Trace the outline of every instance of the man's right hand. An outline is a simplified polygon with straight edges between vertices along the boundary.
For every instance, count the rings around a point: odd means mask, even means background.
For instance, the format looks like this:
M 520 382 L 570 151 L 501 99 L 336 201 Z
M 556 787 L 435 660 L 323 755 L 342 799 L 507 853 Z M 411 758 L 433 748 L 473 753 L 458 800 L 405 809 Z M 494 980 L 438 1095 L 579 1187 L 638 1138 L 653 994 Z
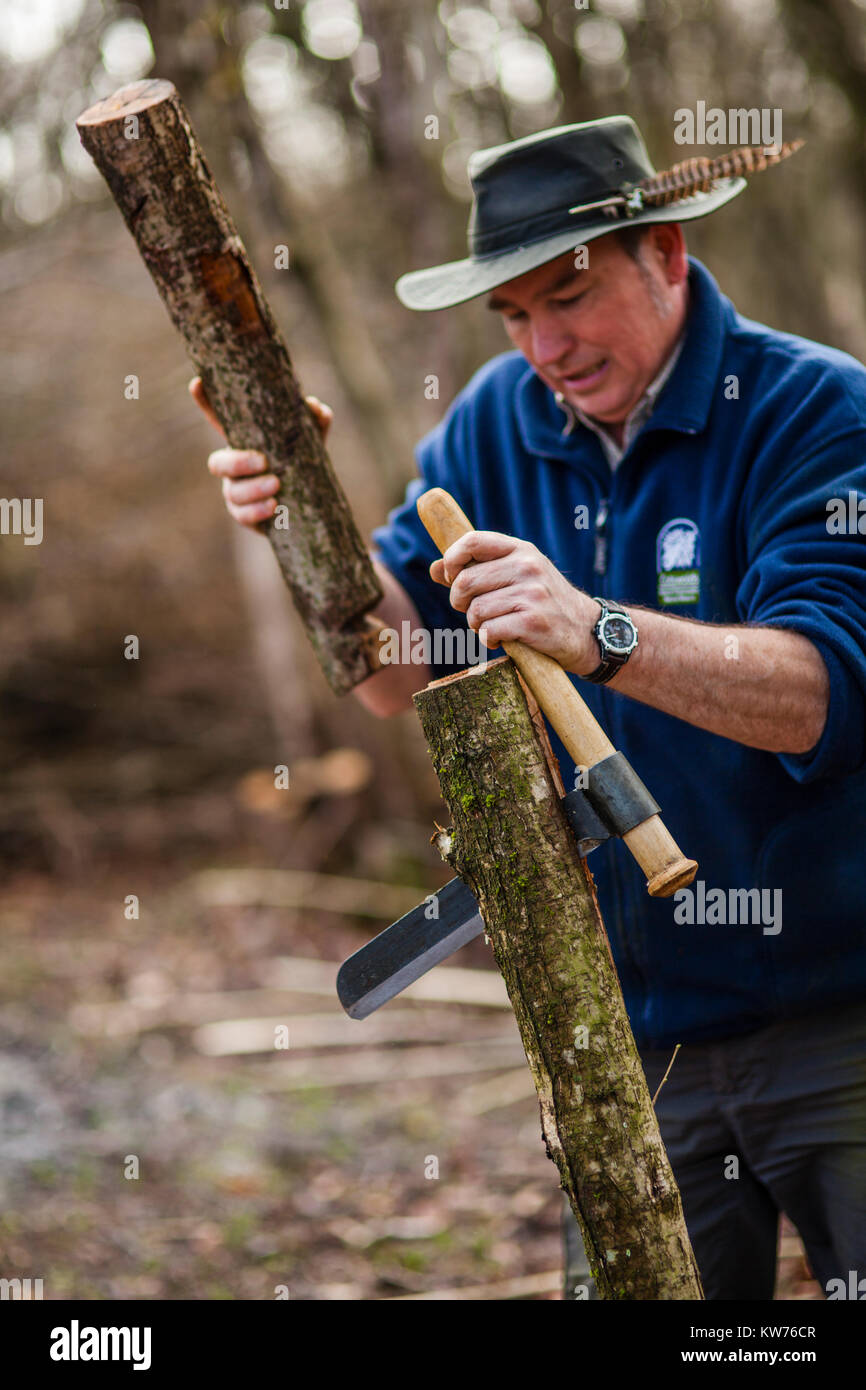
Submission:
M 207 462 L 209 472 L 222 479 L 222 490 L 228 512 L 238 523 L 255 528 L 274 514 L 277 505 L 276 498 L 280 485 L 277 475 L 269 472 L 267 458 L 258 451 L 232 449 L 227 447 L 211 452 Z M 195 376 L 189 384 L 190 395 L 219 433 L 224 433 L 208 399 L 201 378 Z M 325 440 L 333 418 L 333 411 L 313 396 L 304 398 Z

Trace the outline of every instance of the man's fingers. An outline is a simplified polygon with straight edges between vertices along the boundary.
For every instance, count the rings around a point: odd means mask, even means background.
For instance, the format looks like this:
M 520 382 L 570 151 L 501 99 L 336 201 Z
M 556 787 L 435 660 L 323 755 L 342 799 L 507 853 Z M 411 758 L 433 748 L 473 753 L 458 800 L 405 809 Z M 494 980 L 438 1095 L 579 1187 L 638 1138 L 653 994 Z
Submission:
M 222 427 L 207 397 L 202 379 L 196 375 L 188 384 L 188 390 L 193 399 L 205 415 L 208 420 L 221 435 L 225 437 Z
M 468 625 L 472 630 L 480 632 L 481 628 L 490 621 L 507 615 L 526 613 L 527 606 L 525 597 L 520 589 L 508 587 L 476 597 L 465 611 Z
M 239 450 L 226 448 L 212 452 L 208 458 L 208 469 L 214 475 L 225 478 L 242 478 L 265 474 L 268 467 L 267 459 L 259 451 Z
M 242 506 L 264 500 L 275 495 L 280 487 L 279 479 L 274 474 L 264 474 L 251 478 L 235 479 L 223 476 L 222 485 L 223 495 L 226 500 L 236 506 Z
M 326 438 L 333 420 L 333 410 L 314 396 L 307 396 L 305 400 L 315 420 L 324 440 Z
M 271 497 L 261 501 L 238 506 L 226 499 L 226 507 L 231 517 L 241 524 L 248 526 L 256 526 L 274 515 L 277 505 L 276 498 Z
M 443 557 L 445 578 L 447 583 L 452 583 L 462 568 L 475 561 L 491 560 L 510 553 L 520 542 L 517 538 L 490 531 L 471 531 L 466 533 L 444 552 Z
M 225 437 L 223 429 L 208 399 L 202 379 L 196 375 L 188 384 L 188 391 L 192 398 L 218 432 Z M 333 410 L 314 396 L 307 396 L 306 402 L 324 439 L 327 435 L 333 420 Z
M 445 551 L 444 555 L 431 564 L 429 572 L 434 582 L 452 586 L 452 605 L 464 611 L 474 595 L 513 583 L 517 575 L 516 552 L 523 543 L 516 538 L 493 532 L 471 532 L 466 534 Z
M 268 461 L 264 454 L 255 450 L 239 450 L 226 447 L 211 453 L 207 461 L 209 472 L 222 479 L 222 489 L 228 514 L 237 522 L 248 527 L 257 527 L 275 514 L 280 483 L 276 476 L 268 471 Z M 194 377 L 189 384 L 189 392 L 195 402 L 219 432 L 223 432 L 208 400 L 201 377 Z
M 515 551 L 495 561 L 478 562 L 465 566 L 456 577 L 451 587 L 450 603 L 459 611 L 466 611 L 474 597 L 507 588 L 524 576 L 518 563 Z
M 493 650 L 508 642 L 522 641 L 527 645 L 532 645 L 526 642 L 526 635 L 523 630 L 523 615 L 519 612 L 514 612 L 483 623 L 478 630 L 478 635 L 482 644 L 488 651 Z

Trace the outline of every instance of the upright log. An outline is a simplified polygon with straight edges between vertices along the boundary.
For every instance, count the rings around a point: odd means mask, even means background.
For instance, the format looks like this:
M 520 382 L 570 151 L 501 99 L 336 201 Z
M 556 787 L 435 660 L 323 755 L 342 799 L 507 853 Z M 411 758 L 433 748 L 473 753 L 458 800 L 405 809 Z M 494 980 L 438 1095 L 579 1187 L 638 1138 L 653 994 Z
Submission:
M 439 850 L 474 892 L 513 1006 L 540 1101 L 542 1134 L 584 1236 L 592 1272 L 602 1299 L 653 1300 L 701 1299 L 702 1290 L 683 1215 L 679 1192 L 662 1141 L 589 875 L 559 805 L 562 788 L 539 711 L 532 713 L 514 664 L 505 659 L 432 684 L 414 697 L 454 828 L 438 834 Z
M 284 507 L 266 529 L 281 569 L 328 680 L 336 694 L 344 693 L 377 669 L 378 624 L 366 616 L 382 597 L 379 583 L 317 429 L 299 388 L 287 349 L 174 86 L 158 79 L 131 84 L 85 111 L 76 123 L 82 143 L 106 180 L 173 321 L 185 339 L 190 356 L 231 446 L 263 451 L 282 485 L 276 501 Z

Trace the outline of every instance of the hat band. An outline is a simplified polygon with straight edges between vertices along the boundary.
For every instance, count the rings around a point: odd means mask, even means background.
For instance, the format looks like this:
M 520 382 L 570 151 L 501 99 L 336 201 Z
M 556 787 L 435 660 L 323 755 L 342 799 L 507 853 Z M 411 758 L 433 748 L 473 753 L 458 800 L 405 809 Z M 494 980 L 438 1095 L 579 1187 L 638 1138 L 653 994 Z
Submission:
M 567 204 L 550 212 L 481 232 L 473 230 L 468 237 L 470 254 L 473 259 L 481 259 L 498 253 L 509 252 L 544 239 L 548 236 L 574 228 L 577 233 L 583 227 L 592 225 L 599 219 L 590 217 L 579 219 L 571 214 Z M 616 191 L 606 196 L 615 196 Z M 575 244 L 580 244 L 578 236 Z

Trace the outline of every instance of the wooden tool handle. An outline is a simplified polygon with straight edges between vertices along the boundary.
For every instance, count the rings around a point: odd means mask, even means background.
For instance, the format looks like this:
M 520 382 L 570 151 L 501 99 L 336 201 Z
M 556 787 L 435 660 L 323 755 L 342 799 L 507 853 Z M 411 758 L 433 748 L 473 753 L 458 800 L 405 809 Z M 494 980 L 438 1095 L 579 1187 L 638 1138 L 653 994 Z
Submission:
M 501 643 L 515 665 L 577 766 L 590 768 L 616 751 L 559 663 L 519 641 Z M 697 862 L 684 856 L 656 813 L 621 837 L 646 875 L 648 892 L 653 896 L 666 897 L 692 881 L 697 870 Z M 453 497 L 441 488 L 434 488 L 423 494 L 417 501 L 418 513 L 426 529 L 442 553 L 467 532 L 475 529 Z

